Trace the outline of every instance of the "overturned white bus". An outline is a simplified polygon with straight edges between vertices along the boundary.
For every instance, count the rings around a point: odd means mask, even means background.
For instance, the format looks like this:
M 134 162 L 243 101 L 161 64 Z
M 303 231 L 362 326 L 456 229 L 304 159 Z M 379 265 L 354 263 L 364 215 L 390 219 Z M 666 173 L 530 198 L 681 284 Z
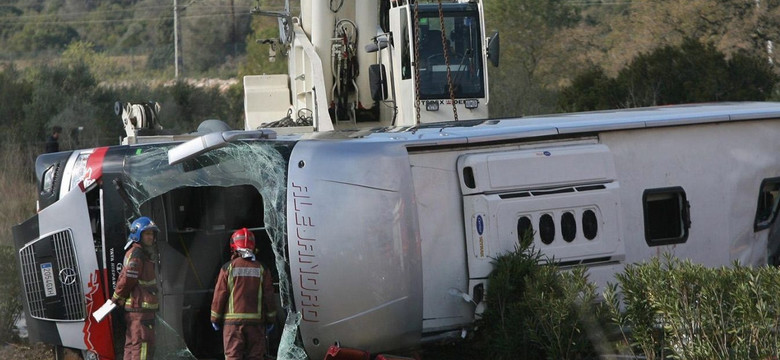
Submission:
M 492 258 L 515 247 L 519 235 L 532 228 L 535 246 L 567 266 L 588 266 L 591 278 L 602 284 L 625 265 L 665 252 L 711 266 L 728 265 L 734 261 L 752 265 L 777 264 L 778 234 L 774 228 L 780 179 L 780 104 L 755 102 L 674 106 L 506 119 L 451 122 L 418 126 L 280 136 L 268 131 L 226 131 L 156 138 L 156 142 L 63 152 L 39 156 L 36 165 L 40 193 L 38 214 L 14 228 L 25 296 L 25 309 L 31 339 L 78 351 L 87 358 L 111 359 L 123 340 L 120 316 L 97 324 L 90 315 L 111 293 L 120 269 L 128 222 L 140 213 L 154 218 L 160 228 L 159 249 L 160 316 L 180 345 L 177 355 L 201 358 L 220 357 L 221 341 L 210 325 L 208 312 L 215 276 L 229 254 L 228 237 L 236 228 L 249 227 L 256 235 L 261 260 L 273 271 L 281 312 L 277 336 L 269 340 L 278 358 L 322 358 L 329 345 L 336 343 L 374 353 L 407 348 L 470 330 L 489 285 Z

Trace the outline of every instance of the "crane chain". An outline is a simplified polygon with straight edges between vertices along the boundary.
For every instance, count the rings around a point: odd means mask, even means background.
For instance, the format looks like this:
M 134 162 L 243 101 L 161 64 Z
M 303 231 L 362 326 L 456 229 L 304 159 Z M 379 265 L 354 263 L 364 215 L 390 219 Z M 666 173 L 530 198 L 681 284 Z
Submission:
M 449 56 L 449 47 L 448 41 L 446 35 L 446 31 L 444 19 L 442 0 L 438 0 L 438 6 L 441 34 L 442 45 L 443 49 L 446 68 L 447 74 L 447 80 L 450 98 L 452 104 L 454 119 L 456 121 L 458 121 L 458 116 L 454 92 L 454 88 L 451 75 L 450 63 Z
M 415 89 L 415 112 L 416 120 L 415 125 L 420 125 L 420 88 L 419 57 L 420 30 L 419 27 L 419 10 L 417 0 L 414 3 L 414 31 L 415 35 L 414 44 L 414 63 Z

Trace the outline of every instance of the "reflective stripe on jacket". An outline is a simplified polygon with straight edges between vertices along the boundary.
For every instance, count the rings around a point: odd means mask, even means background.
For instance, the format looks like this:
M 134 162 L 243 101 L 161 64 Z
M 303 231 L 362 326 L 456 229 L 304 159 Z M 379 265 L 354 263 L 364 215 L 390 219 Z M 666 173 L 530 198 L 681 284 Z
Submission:
M 218 277 L 211 308 L 211 322 L 223 321 L 229 324 L 242 324 L 272 322 L 276 314 L 272 279 L 270 273 L 258 262 L 235 256 L 232 260 L 222 266 Z

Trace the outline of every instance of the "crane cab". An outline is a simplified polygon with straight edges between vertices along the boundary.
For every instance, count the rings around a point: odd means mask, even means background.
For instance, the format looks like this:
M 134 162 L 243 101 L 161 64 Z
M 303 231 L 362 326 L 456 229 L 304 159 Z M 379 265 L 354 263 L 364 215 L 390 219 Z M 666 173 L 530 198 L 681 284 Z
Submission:
M 288 74 L 247 76 L 244 80 L 245 92 L 246 130 L 274 127 L 278 133 L 300 133 L 336 130 L 353 130 L 383 127 L 411 127 L 427 123 L 488 118 L 488 91 L 487 62 L 498 65 L 498 35 L 485 36 L 483 3 L 477 0 L 441 1 L 423 3 L 405 0 L 347 0 L 336 2 L 302 1 L 300 17 L 292 17 L 287 4 L 285 12 L 257 11 L 262 14 L 279 17 L 280 42 L 288 53 Z
M 393 36 L 393 80 L 396 84 L 397 102 L 404 105 L 399 105 L 398 123 L 408 125 L 445 121 L 480 119 L 488 118 L 488 81 L 487 77 L 488 39 L 485 35 L 482 4 L 478 2 L 438 3 L 410 3 L 401 1 L 391 2 L 390 17 L 390 29 Z

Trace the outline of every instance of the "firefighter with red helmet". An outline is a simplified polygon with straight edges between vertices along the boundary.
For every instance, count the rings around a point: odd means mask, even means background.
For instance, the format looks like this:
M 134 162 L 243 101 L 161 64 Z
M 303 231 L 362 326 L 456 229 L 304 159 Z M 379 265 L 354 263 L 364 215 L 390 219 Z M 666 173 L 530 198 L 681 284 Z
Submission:
M 266 351 L 265 332 L 265 324 L 272 325 L 276 314 L 271 274 L 255 258 L 255 241 L 253 233 L 245 227 L 234 232 L 229 240 L 232 253 L 232 259 L 221 267 L 214 292 L 210 319 L 215 330 L 220 330 L 220 322 L 224 325 L 223 336 L 225 360 L 240 359 L 263 359 Z
M 116 304 L 124 306 L 127 326 L 125 339 L 124 360 L 137 359 L 141 360 L 152 359 L 154 354 L 155 334 L 154 330 L 155 322 L 155 314 L 158 309 L 158 291 L 155 270 L 155 254 L 156 236 L 159 230 L 155 223 L 149 217 L 140 217 L 131 224 L 123 265 L 111 301 Z

